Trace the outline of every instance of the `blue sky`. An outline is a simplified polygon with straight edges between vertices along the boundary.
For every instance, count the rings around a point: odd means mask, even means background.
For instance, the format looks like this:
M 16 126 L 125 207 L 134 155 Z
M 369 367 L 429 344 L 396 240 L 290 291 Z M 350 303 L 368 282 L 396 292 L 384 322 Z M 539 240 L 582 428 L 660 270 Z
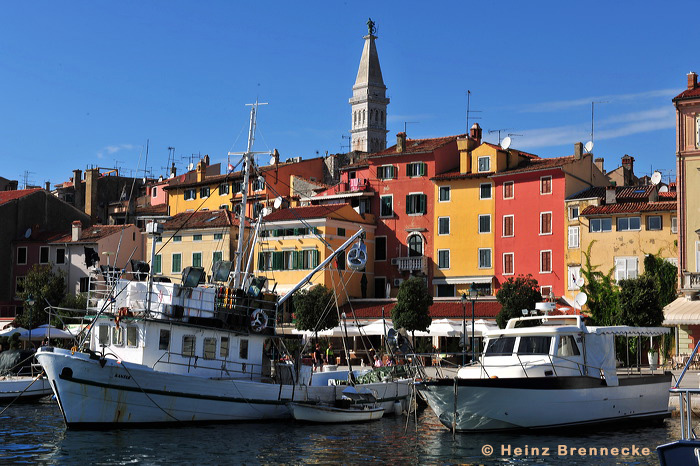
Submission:
M 498 135 L 514 134 L 512 147 L 549 157 L 573 154 L 573 143 L 591 139 L 591 101 L 602 102 L 595 105 L 595 157 L 604 157 L 606 170 L 617 168 L 624 153 L 635 157 L 635 172 L 640 176 L 657 169 L 675 178 L 675 119 L 671 99 L 685 88 L 688 71 L 700 71 L 700 55 L 695 51 L 700 29 L 682 25 L 687 12 L 696 10 L 691 2 L 669 2 L 662 8 L 651 2 L 370 2 L 354 0 L 346 2 L 121 1 L 5 2 L 0 20 L 0 176 L 28 182 L 39 185 L 67 181 L 75 168 L 120 166 L 126 175 L 144 167 L 145 145 L 149 139 L 148 167 L 155 176 L 165 173 L 169 146 L 174 147 L 180 174 L 192 155 L 209 154 L 213 162 L 225 161 L 227 152 L 244 150 L 249 116 L 246 105 L 257 98 L 270 104 L 260 109 L 255 150 L 278 149 L 284 158 L 346 151 L 350 124 L 350 99 L 369 16 L 376 22 L 380 60 L 391 103 L 388 108 L 389 146 L 406 121 L 409 139 L 465 133 L 467 90 L 471 90 L 471 106 L 488 142 L 497 142 Z

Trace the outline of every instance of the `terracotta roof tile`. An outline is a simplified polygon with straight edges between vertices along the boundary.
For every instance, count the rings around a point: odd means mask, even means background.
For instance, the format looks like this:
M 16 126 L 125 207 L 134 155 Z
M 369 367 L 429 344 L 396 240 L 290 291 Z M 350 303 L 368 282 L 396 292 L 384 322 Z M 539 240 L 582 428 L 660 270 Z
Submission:
M 127 225 L 94 225 L 90 227 L 83 228 L 80 241 L 72 241 L 72 233 L 65 234 L 65 233 L 46 242 L 55 243 L 93 243 L 99 240 L 121 232 L 121 231 L 133 226 L 134 225 L 129 224 Z
M 395 155 L 398 156 L 423 153 L 431 152 L 441 147 L 454 142 L 459 138 L 465 137 L 467 135 L 463 134 L 461 135 L 449 136 L 437 138 L 419 139 L 406 139 L 405 150 L 402 152 L 396 152 L 396 145 L 390 147 L 382 151 L 375 153 L 369 155 L 369 158 L 389 156 Z
M 582 216 L 588 216 L 612 214 L 648 212 L 654 212 L 675 211 L 677 207 L 677 203 L 674 201 L 669 202 L 637 202 L 619 203 L 596 206 L 588 206 L 579 214 Z
M 39 188 L 33 189 L 20 190 L 4 191 L 0 191 L 0 205 L 8 202 L 34 193 L 43 190 Z
M 549 169 L 559 168 L 563 166 L 574 162 L 574 155 L 570 156 L 560 157 L 554 158 L 530 159 L 528 163 L 521 167 L 496 173 L 492 177 L 505 176 L 516 174 Z
M 396 301 L 377 300 L 378 301 L 367 301 L 347 303 L 341 308 L 341 312 L 346 312 L 346 315 L 351 316 L 353 312 L 356 317 L 361 319 L 378 318 L 382 318 L 382 308 L 384 308 L 384 314 L 385 318 L 391 318 L 391 311 L 396 304 Z M 435 301 L 430 308 L 430 314 L 432 318 L 457 318 L 461 319 L 463 316 L 463 307 L 457 298 L 455 301 Z M 480 299 L 475 302 L 475 318 L 479 319 L 484 318 L 495 318 L 502 306 L 494 299 Z
M 467 179 L 485 178 L 489 177 L 494 174 L 494 172 L 474 173 L 462 173 L 457 169 L 437 175 L 429 179 L 437 181 L 444 180 Z
M 168 207 L 166 203 L 161 205 L 151 206 L 152 205 L 137 207 L 135 211 L 137 215 L 167 215 Z
M 700 86 L 699 86 L 692 89 L 687 89 L 682 92 L 674 98 L 672 100 L 673 102 L 687 99 L 700 97 Z
M 670 200 L 673 199 L 673 200 L 677 199 L 677 192 L 673 191 L 669 191 L 671 192 L 659 192 L 658 194 L 660 199 Z
M 224 210 L 215 210 L 211 211 L 185 212 L 176 215 L 163 224 L 163 230 L 169 230 L 207 228 L 218 228 L 229 227 L 234 225 L 238 225 L 238 221 L 231 212 Z
M 276 211 L 265 217 L 265 221 L 269 223 L 270 222 L 292 220 L 302 219 L 325 218 L 329 215 L 347 206 L 349 204 L 327 204 L 325 205 L 319 205 L 300 207 L 281 209 Z

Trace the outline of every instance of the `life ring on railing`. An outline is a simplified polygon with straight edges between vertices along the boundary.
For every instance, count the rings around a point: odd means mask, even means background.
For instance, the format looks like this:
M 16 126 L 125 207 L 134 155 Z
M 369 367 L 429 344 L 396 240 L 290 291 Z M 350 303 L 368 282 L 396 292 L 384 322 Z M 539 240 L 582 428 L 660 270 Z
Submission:
M 250 319 L 250 326 L 253 331 L 259 333 L 263 331 L 267 327 L 268 321 L 268 317 L 263 309 L 257 309 L 251 314 Z
M 132 315 L 127 307 L 123 307 L 118 310 L 117 315 L 115 319 L 115 324 L 117 328 L 119 328 L 121 319 L 125 317 Z
M 367 254 L 366 247 L 363 243 L 359 243 L 354 246 L 350 250 L 347 255 L 347 261 L 349 268 L 355 271 L 358 271 L 365 267 L 367 260 Z

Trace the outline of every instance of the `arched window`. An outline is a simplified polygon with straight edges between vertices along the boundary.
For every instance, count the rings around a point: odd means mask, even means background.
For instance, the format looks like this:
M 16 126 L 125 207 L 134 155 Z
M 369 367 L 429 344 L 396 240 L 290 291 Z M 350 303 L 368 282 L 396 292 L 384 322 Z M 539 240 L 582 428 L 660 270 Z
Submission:
M 409 257 L 422 256 L 423 254 L 423 241 L 421 236 L 417 234 L 408 237 L 408 247 Z

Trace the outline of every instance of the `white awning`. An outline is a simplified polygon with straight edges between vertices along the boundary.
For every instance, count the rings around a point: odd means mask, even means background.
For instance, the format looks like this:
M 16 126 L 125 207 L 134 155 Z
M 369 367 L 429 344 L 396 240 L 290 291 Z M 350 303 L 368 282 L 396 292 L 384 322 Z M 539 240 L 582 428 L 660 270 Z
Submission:
M 685 297 L 681 297 L 664 307 L 664 326 L 687 325 L 696 325 L 700 324 L 700 300 L 689 300 Z
M 482 283 L 492 283 L 494 276 L 459 276 L 455 277 L 434 278 L 431 283 L 434 285 L 457 285 L 461 284 Z

